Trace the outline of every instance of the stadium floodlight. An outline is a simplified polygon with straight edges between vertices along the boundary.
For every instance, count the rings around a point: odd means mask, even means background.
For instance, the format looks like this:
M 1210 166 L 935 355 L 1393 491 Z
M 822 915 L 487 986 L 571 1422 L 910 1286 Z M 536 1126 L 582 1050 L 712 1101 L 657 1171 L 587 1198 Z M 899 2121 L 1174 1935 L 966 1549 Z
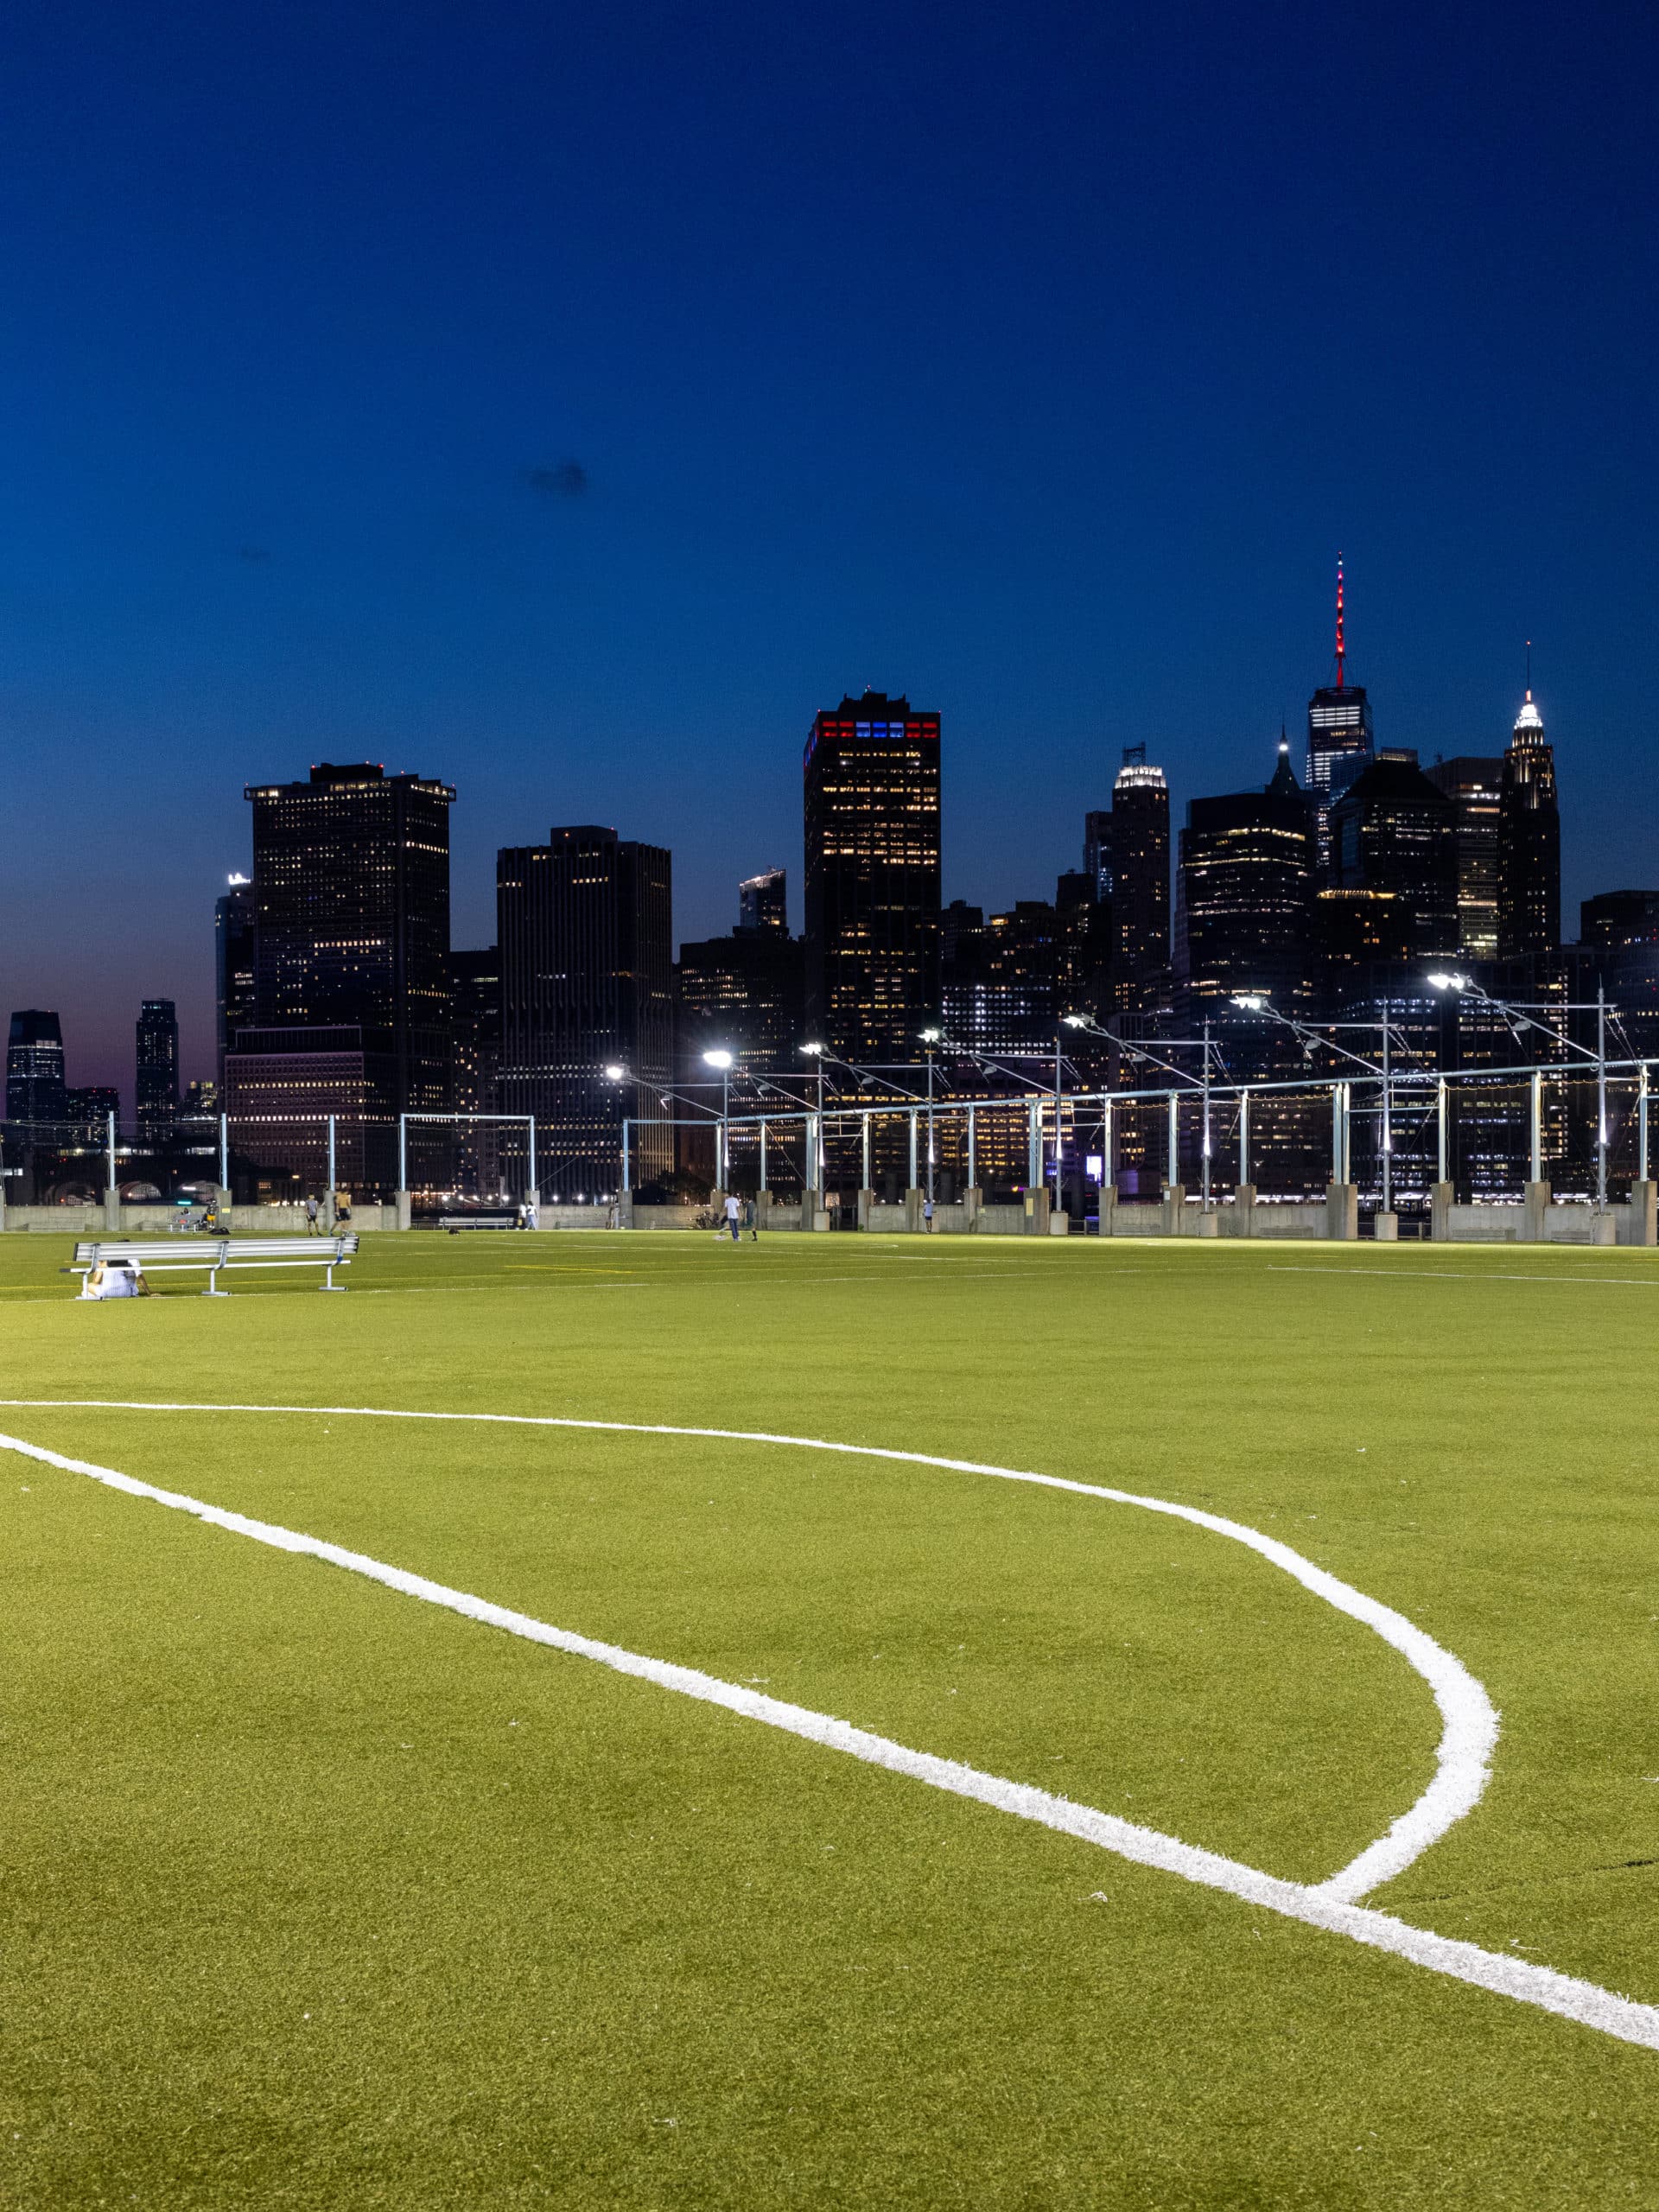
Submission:
M 1450 990 L 1460 993 L 1471 988 L 1471 978 L 1455 972 L 1434 971 L 1426 977 L 1430 987 L 1440 992 Z
M 723 1048 L 715 1048 L 706 1052 L 702 1055 L 706 1065 L 722 1071 L 729 1070 L 734 1064 L 734 1056 L 731 1052 Z
M 1268 1002 L 1265 995 L 1258 993 L 1233 994 L 1230 1002 L 1243 1010 L 1258 1013 L 1268 1010 Z
M 626 1080 L 626 1071 L 622 1065 L 612 1062 L 605 1066 L 603 1072 L 607 1080 L 614 1083 Z
M 1091 1025 L 1089 1017 L 1079 1014 L 1072 1013 L 1061 1017 L 1065 1025 L 1078 1030 L 1089 1028 Z
M 803 1044 L 798 1049 L 804 1053 L 817 1058 L 822 1058 L 827 1053 L 828 1048 L 823 1042 L 812 1041 Z
M 703 1052 L 702 1061 L 720 1072 L 722 1090 L 721 1110 L 718 1132 L 718 1186 L 723 1192 L 727 1187 L 729 1155 L 729 1078 L 734 1056 L 728 1049 L 717 1047 Z
M 920 1040 L 928 1045 L 937 1045 L 943 1040 L 943 1032 L 936 1027 L 930 1027 L 918 1033 Z

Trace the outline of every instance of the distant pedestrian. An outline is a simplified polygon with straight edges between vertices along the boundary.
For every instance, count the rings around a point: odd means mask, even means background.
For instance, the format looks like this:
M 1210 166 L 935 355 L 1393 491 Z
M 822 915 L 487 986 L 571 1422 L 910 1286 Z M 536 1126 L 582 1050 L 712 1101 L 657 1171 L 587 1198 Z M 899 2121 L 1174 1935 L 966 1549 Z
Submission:
M 535 1231 L 539 1230 L 539 1198 L 537 1193 L 532 1192 L 525 1203 L 524 1227 L 528 1230 Z
M 923 1215 L 925 1231 L 931 1234 L 934 1224 L 934 1202 L 931 1195 L 924 1198 Z
M 350 1195 L 348 1192 L 341 1192 L 336 1194 L 334 1219 L 336 1227 L 349 1224 L 352 1217 L 352 1211 Z
M 740 1241 L 741 1210 L 739 1199 L 734 1193 L 727 1193 L 724 1202 L 724 1212 L 725 1223 L 730 1232 L 731 1240 L 735 1246 Z
M 308 1235 L 315 1236 L 320 1234 L 319 1204 L 315 1195 L 308 1195 L 305 1202 L 305 1212 Z
M 758 1206 L 756 1198 L 752 1196 L 746 1200 L 744 1210 L 744 1225 L 747 1229 L 752 1243 L 758 1243 Z

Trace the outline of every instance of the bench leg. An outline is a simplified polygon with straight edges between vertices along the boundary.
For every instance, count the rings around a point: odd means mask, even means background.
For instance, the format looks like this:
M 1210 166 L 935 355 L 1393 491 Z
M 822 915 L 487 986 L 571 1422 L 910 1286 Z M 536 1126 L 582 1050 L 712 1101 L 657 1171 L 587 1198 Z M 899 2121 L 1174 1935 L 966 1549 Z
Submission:
M 223 1291 L 217 1287 L 219 1269 L 214 1268 L 210 1274 L 209 1286 L 202 1294 L 206 1297 L 226 1297 L 231 1294 Z
M 342 1285 L 335 1285 L 333 1280 L 334 1268 L 331 1263 L 327 1269 L 327 1279 L 324 1284 L 319 1287 L 321 1290 L 331 1291 L 338 1290 L 343 1292 L 346 1287 Z

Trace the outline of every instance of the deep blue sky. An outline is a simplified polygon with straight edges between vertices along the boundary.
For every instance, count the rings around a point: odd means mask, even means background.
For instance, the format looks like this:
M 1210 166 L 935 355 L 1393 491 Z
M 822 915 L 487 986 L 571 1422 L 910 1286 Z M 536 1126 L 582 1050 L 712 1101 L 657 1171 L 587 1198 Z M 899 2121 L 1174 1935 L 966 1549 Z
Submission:
M 453 779 L 457 943 L 490 938 L 495 846 L 590 818 L 674 848 L 678 935 L 729 927 L 740 874 L 786 863 L 798 918 L 800 746 L 813 710 L 870 683 L 944 714 L 947 896 L 1049 895 L 1127 744 L 1144 739 L 1184 799 L 1266 778 L 1279 725 L 1327 675 L 1332 562 L 1348 556 L 1350 675 L 1370 686 L 1382 741 L 1497 752 L 1519 702 L 1526 635 L 1565 794 L 1567 895 L 1659 879 L 1654 775 L 1656 22 L 1649 6 L 918 5 L 376 4 L 23 2 L 0 32 L 0 401 L 8 456 L 0 563 L 0 1004 L 61 1007 L 73 1081 L 130 1080 L 130 1023 L 143 994 L 181 1001 L 187 1074 L 211 1071 L 211 901 L 248 851 L 244 783 L 364 756 Z

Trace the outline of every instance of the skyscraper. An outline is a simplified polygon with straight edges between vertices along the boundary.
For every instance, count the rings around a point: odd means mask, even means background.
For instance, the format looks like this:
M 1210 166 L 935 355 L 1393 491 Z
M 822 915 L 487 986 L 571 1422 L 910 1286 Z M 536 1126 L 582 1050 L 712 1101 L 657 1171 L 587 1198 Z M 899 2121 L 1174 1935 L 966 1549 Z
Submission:
M 538 1187 L 560 1198 L 587 1197 L 620 1186 L 623 1120 L 631 1121 L 630 1173 L 636 1187 L 658 1180 L 673 1167 L 672 1131 L 640 1126 L 641 1117 L 663 1120 L 663 1095 L 671 1084 L 674 1022 L 671 854 L 664 849 L 618 838 L 614 829 L 587 825 L 552 830 L 544 847 L 505 849 L 499 854 L 497 890 L 502 1034 L 499 1092 L 501 1111 L 536 1116 Z
M 741 881 L 739 887 L 740 915 L 738 927 L 745 931 L 767 931 L 788 936 L 786 872 L 782 868 L 772 868 Z
M 337 1116 L 337 1166 L 342 1183 L 388 1185 L 395 1173 L 397 1120 L 404 1113 L 446 1113 L 450 1105 L 448 811 L 454 788 L 410 773 L 388 777 L 379 765 L 314 766 L 307 781 L 245 788 L 253 810 L 254 1014 L 226 1052 L 224 1098 L 232 1122 L 242 1122 L 244 1150 L 257 1165 L 317 1189 L 326 1154 L 323 1117 Z M 410 1183 L 449 1182 L 450 1148 L 416 1126 L 410 1135 Z
M 1580 941 L 1583 945 L 1610 950 L 1640 945 L 1659 944 L 1659 891 L 1623 890 L 1601 893 L 1581 902 Z
M 1459 756 L 1434 763 L 1425 772 L 1432 783 L 1452 800 L 1457 810 L 1459 950 L 1469 959 L 1491 959 L 1497 952 L 1497 861 L 1502 759 Z
M 939 715 L 912 709 L 907 699 L 868 690 L 815 717 L 804 759 L 805 855 L 806 1022 L 837 1052 L 857 1063 L 906 1061 L 918 1057 L 917 1033 L 938 1011 L 941 856 Z
M 458 1117 L 455 1146 L 458 1187 L 478 1196 L 496 1197 L 501 1191 L 499 1123 L 459 1117 L 490 1116 L 500 1110 L 497 1098 L 501 1035 L 500 962 L 496 946 L 451 951 L 449 962 L 454 1109 Z
M 1113 975 L 1114 1001 L 1120 1011 L 1146 1011 L 1155 1005 L 1167 986 L 1170 959 L 1170 823 L 1168 791 L 1162 767 L 1147 765 L 1145 745 L 1127 747 L 1114 786 L 1111 818 Z
M 55 1011 L 27 1008 L 10 1014 L 6 1067 L 6 1111 L 8 1122 L 42 1124 L 64 1122 L 67 1110 L 64 1049 L 60 1018 Z
M 1330 821 L 1331 807 L 1374 757 L 1372 715 L 1365 689 L 1345 683 L 1344 586 L 1342 557 L 1338 558 L 1335 645 L 1336 684 L 1317 689 L 1309 702 L 1305 781 L 1313 819 L 1317 868 L 1328 878 L 1333 867 Z
M 1376 759 L 1338 799 L 1331 812 L 1332 866 L 1337 888 L 1396 893 L 1408 913 L 1412 955 L 1415 960 L 1455 958 L 1459 948 L 1458 820 L 1456 804 L 1422 773 L 1412 753 L 1401 749 Z
M 1103 906 L 1109 904 L 1112 893 L 1111 810 L 1092 810 L 1084 814 L 1084 870 L 1094 880 L 1096 903 Z
M 1529 688 L 1503 759 L 1498 810 L 1497 936 L 1500 958 L 1553 950 L 1560 940 L 1560 826 L 1554 755 Z
M 151 1144 L 164 1142 L 172 1134 L 179 1102 L 179 1036 L 175 1002 L 168 999 L 143 1001 L 136 1028 L 136 1111 L 141 1138 Z
M 1287 745 L 1281 741 L 1275 774 L 1262 790 L 1190 801 L 1180 842 L 1181 967 L 1186 988 L 1195 1001 L 1226 1001 L 1236 993 L 1262 992 L 1288 1011 L 1306 995 L 1309 982 L 1313 850 L 1307 805 L 1290 766 Z
M 227 891 L 215 902 L 216 1033 L 218 1081 L 223 1091 L 226 1053 L 232 1048 L 238 1031 L 255 1022 L 255 907 L 252 885 L 249 879 L 238 874 L 229 876 Z

